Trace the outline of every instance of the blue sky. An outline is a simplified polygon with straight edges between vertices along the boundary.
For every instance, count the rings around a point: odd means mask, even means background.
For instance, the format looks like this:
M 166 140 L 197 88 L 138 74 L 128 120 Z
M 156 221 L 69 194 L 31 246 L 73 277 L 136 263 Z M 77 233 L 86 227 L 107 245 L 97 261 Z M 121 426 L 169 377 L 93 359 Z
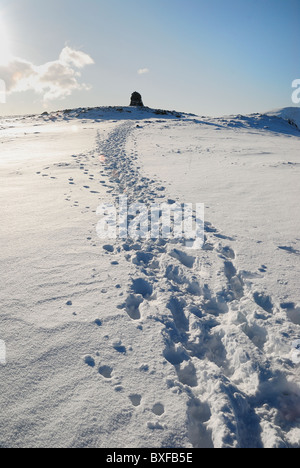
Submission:
M 6 104 L 0 104 L 0 114 L 32 113 L 71 107 L 107 105 L 128 105 L 131 92 L 138 90 L 143 96 L 145 105 L 196 113 L 202 115 L 219 115 L 231 113 L 245 113 L 265 111 L 278 107 L 291 106 L 292 81 L 300 77 L 300 0 L 65 0 L 0 0 L 0 28 L 3 24 L 2 44 L 9 45 L 12 61 L 16 58 L 14 67 L 6 63 L 0 67 L 0 78 L 10 83 Z M 16 77 L 22 76 L 20 72 L 12 74 L 17 65 L 23 72 L 30 67 L 32 76 L 16 86 Z M 56 83 L 54 70 L 66 73 L 68 79 Z M 76 55 L 80 51 L 87 57 Z M 58 86 L 64 86 L 61 94 Z M 145 71 L 139 75 L 138 70 Z

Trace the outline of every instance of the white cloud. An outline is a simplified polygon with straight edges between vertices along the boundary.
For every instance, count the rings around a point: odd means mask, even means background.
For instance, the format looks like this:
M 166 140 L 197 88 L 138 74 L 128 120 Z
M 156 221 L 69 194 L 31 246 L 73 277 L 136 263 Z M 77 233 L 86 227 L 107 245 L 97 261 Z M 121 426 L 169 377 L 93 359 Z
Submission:
M 25 60 L 13 57 L 7 65 L 0 65 L 0 78 L 6 83 L 6 90 L 8 94 L 25 91 L 32 90 L 41 95 L 44 101 L 58 99 L 62 99 L 70 95 L 76 90 L 86 90 L 90 87 L 78 81 L 82 74 L 78 70 L 94 63 L 93 59 L 88 55 L 83 52 L 75 50 L 69 47 L 64 47 L 57 61 L 49 62 L 43 65 L 37 66 Z
M 150 73 L 150 70 L 147 68 L 143 68 L 138 70 L 138 74 L 141 75 Z
M 94 60 L 88 55 L 81 51 L 77 51 L 66 46 L 62 51 L 59 58 L 59 61 L 67 65 L 72 65 L 78 68 L 82 68 L 86 66 L 86 65 L 90 65 L 94 64 Z

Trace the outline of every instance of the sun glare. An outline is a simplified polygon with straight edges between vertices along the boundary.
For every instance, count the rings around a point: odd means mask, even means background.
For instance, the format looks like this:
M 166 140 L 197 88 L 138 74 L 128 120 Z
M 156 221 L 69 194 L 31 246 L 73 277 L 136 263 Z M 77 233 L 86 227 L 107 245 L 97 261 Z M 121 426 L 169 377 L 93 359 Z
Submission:
M 2 15 L 0 11 L 0 65 L 5 65 L 10 61 L 11 55 L 10 49 L 9 38 L 6 25 Z

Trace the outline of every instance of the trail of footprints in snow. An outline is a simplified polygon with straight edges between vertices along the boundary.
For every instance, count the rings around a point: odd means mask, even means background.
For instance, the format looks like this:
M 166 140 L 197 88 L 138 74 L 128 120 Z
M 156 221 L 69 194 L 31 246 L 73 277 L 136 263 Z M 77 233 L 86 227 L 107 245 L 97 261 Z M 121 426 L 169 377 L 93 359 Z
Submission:
M 79 208 L 80 206 L 79 201 L 73 199 L 73 193 L 71 189 L 75 187 L 75 186 L 82 190 L 88 191 L 92 196 L 100 195 L 99 188 L 101 186 L 111 190 L 111 186 L 107 185 L 105 177 L 105 171 L 103 171 L 98 161 L 94 150 L 86 154 L 81 153 L 81 154 L 72 156 L 74 163 L 57 163 L 53 164 L 53 169 L 56 173 L 59 169 L 70 187 L 70 192 L 65 194 L 65 201 L 72 203 L 72 207 Z M 77 168 L 80 172 L 80 179 L 82 182 L 82 175 L 86 176 L 87 180 L 87 183 L 78 183 L 76 178 L 67 176 L 71 168 L 73 170 Z M 44 178 L 49 178 L 49 180 L 56 180 L 59 178 L 51 175 L 49 166 L 43 168 L 43 172 L 39 171 L 35 174 Z M 86 210 L 90 210 L 90 206 L 81 206 L 81 209 Z M 92 211 L 96 213 L 96 210 Z M 91 173 L 91 171 L 96 173 Z
M 260 311 L 259 316 L 262 321 L 270 319 L 275 309 L 272 298 L 263 292 L 249 290 L 249 278 L 258 274 L 238 271 L 235 264 L 237 255 L 232 247 L 222 243 L 234 242 L 235 238 L 221 234 L 211 223 L 205 222 L 205 243 L 202 252 L 195 255 L 186 252 L 181 242 L 151 241 L 138 240 L 125 242 L 119 245 L 117 249 L 112 245 L 103 246 L 107 254 L 115 254 L 123 251 L 126 259 L 136 265 L 138 273 L 130 286 L 127 298 L 118 308 L 125 310 L 131 320 L 138 323 L 142 318 L 141 307 L 144 302 L 154 303 L 158 297 L 166 297 L 165 310 L 158 318 L 164 325 L 165 349 L 163 353 L 165 359 L 174 367 L 179 383 L 189 396 L 189 402 L 187 408 L 190 438 L 194 447 L 208 447 L 213 446 L 211 434 L 206 425 L 215 409 L 207 402 L 201 402 L 199 398 L 197 362 L 210 361 L 220 369 L 220 385 L 225 399 L 228 403 L 228 418 L 233 412 L 237 426 L 236 432 L 241 439 L 237 442 L 232 439 L 231 444 L 237 443 L 247 445 L 247 437 L 251 438 L 243 422 L 244 416 L 238 400 L 245 401 L 244 405 L 252 406 L 251 399 L 242 393 L 237 386 L 228 383 L 233 371 L 230 367 L 227 357 L 227 351 L 223 342 L 224 332 L 220 328 L 227 313 L 244 301 L 255 303 Z M 124 123 L 113 130 L 108 139 L 103 142 L 98 134 L 98 152 L 106 157 L 106 168 L 100 171 L 101 180 L 95 180 L 96 167 L 94 173 L 90 174 L 91 161 L 96 166 L 94 153 L 73 157 L 79 169 L 89 180 L 81 189 L 90 191 L 92 195 L 97 195 L 97 191 L 91 184 L 101 183 L 113 196 L 124 192 L 128 197 L 128 201 L 150 203 L 158 199 L 166 201 L 165 187 L 154 181 L 140 176 L 139 170 L 136 166 L 137 154 L 136 148 L 129 156 L 125 149 L 126 140 L 133 130 L 132 123 Z M 260 368 L 255 353 L 255 348 L 260 355 L 260 359 L 265 359 L 267 368 L 273 367 L 264 354 L 264 347 L 268 338 L 267 330 L 261 325 L 249 323 L 246 316 L 242 316 L 242 320 L 237 324 L 245 337 L 253 343 L 253 362 Z M 217 294 L 199 274 L 199 261 L 202 260 L 209 265 L 209 255 L 220 258 L 222 267 L 219 272 L 220 287 Z M 286 302 L 280 305 L 291 322 L 299 325 L 299 311 L 294 303 Z M 104 380 L 110 381 L 114 376 L 114 369 L 102 363 L 98 368 L 98 372 Z M 133 406 L 137 407 L 141 405 L 142 395 L 131 394 L 129 398 Z M 164 406 L 160 403 L 153 406 L 152 413 L 158 416 L 164 414 Z M 85 356 L 85 364 L 92 368 L 96 368 L 96 360 L 91 356 Z M 258 428 L 253 424 L 253 442 L 260 445 Z M 242 346 L 243 340 L 240 334 L 238 337 L 227 337 L 236 341 L 236 346 Z M 49 177 L 48 167 L 38 174 L 45 178 Z M 116 351 L 122 354 L 127 352 L 121 343 Z M 268 269 L 263 264 L 258 273 L 263 275 Z M 63 163 L 57 166 L 63 170 L 67 169 L 69 165 Z M 77 183 L 73 178 L 68 178 L 71 187 Z M 161 428 L 149 422 L 149 429 Z M 179 384 L 169 380 L 169 388 Z M 66 200 L 70 202 L 72 197 L 71 191 Z M 123 386 L 117 385 L 116 390 L 121 391 Z M 79 201 L 74 201 L 74 207 L 79 206 Z M 299 399 L 294 403 L 300 407 Z M 269 369 L 269 379 L 273 375 Z M 281 379 L 277 371 L 276 378 Z M 285 391 L 290 394 L 288 387 Z
M 98 374 L 101 375 L 104 380 L 111 381 L 113 377 L 114 370 L 111 366 L 105 365 L 96 365 L 96 358 L 90 355 L 84 356 L 84 363 L 89 367 L 93 369 L 96 368 L 98 369 Z M 142 404 L 143 397 L 140 394 L 132 393 L 128 395 L 128 397 L 132 405 L 137 408 Z M 159 402 L 154 404 L 150 410 L 155 416 L 160 417 L 165 413 L 165 406 Z M 113 347 L 115 351 L 121 354 L 126 354 L 126 348 L 123 346 L 121 341 L 117 341 L 119 342 L 114 342 Z M 115 391 L 122 392 L 124 389 L 119 381 L 115 385 Z M 149 428 L 158 428 L 163 429 L 163 427 L 158 427 L 157 424 L 159 423 L 154 423 L 149 422 L 148 425 Z M 94 322 L 100 327 L 98 320 Z M 97 353 L 98 358 L 100 353 Z M 142 371 L 145 369 L 139 369 Z
M 242 301 L 251 301 L 257 305 L 262 319 L 266 320 L 273 316 L 274 306 L 272 299 L 267 294 L 249 290 L 249 278 L 257 276 L 249 272 L 239 272 L 235 266 L 236 256 L 234 249 L 222 242 L 234 242 L 235 238 L 219 233 L 215 227 L 206 221 L 205 226 L 205 242 L 201 256 L 208 255 L 218 256 L 224 266 L 219 273 L 222 287 L 216 294 L 204 280 L 204 284 L 200 283 L 197 255 L 187 254 L 180 242 L 150 241 L 129 241 L 118 247 L 123 250 L 127 260 L 135 264 L 139 273 L 132 281 L 127 299 L 119 308 L 126 311 L 130 319 L 137 322 L 143 319 L 140 309 L 145 301 L 154 302 L 162 291 L 168 299 L 165 305 L 166 313 L 157 318 L 166 326 L 164 331 L 166 347 L 163 354 L 166 360 L 174 367 L 179 381 L 190 397 L 187 409 L 190 438 L 194 447 L 213 447 L 211 432 L 206 428 L 214 409 L 208 402 L 201 402 L 199 398 L 198 381 L 196 363 L 208 359 L 220 369 L 220 387 L 228 409 L 223 413 L 224 418 L 235 419 L 237 440 L 228 438 L 228 445 L 247 446 L 250 440 L 254 446 L 261 446 L 258 423 L 252 406 L 254 402 L 229 380 L 235 369 L 231 369 L 227 357 L 227 351 L 223 342 L 224 332 L 220 329 L 223 319 L 233 306 L 236 310 Z M 165 188 L 151 180 L 140 176 L 138 168 L 134 166 L 138 155 L 135 149 L 129 156 L 125 151 L 125 142 L 132 129 L 129 124 L 123 124 L 112 132 L 109 139 L 104 142 L 99 141 L 100 151 L 107 156 L 107 170 L 117 193 L 126 193 L 130 201 L 149 203 L 158 198 L 164 199 Z M 236 347 L 244 345 L 240 331 L 253 343 L 252 360 L 263 380 L 264 371 L 259 363 L 265 359 L 271 380 L 271 363 L 264 354 L 264 346 L 267 340 L 267 331 L 260 325 L 250 325 L 246 316 L 242 316 L 242 321 L 237 323 L 239 335 L 227 338 L 236 340 Z M 290 320 L 294 315 L 295 305 L 290 303 L 282 304 L 282 308 L 290 311 Z M 138 407 L 140 395 L 132 395 L 131 400 L 133 405 Z M 248 409 L 247 417 L 252 423 L 247 426 L 243 407 Z M 152 411 L 158 415 L 163 409 L 157 405 Z M 274 378 L 284 380 L 284 374 L 280 377 L 278 371 L 273 374 Z M 263 274 L 268 270 L 263 264 L 258 273 Z M 294 397 L 296 407 L 300 405 L 299 397 Z M 170 381 L 169 385 L 171 389 L 177 383 Z M 291 395 L 291 391 L 287 386 L 286 393 Z M 255 349 L 259 356 L 257 360 Z

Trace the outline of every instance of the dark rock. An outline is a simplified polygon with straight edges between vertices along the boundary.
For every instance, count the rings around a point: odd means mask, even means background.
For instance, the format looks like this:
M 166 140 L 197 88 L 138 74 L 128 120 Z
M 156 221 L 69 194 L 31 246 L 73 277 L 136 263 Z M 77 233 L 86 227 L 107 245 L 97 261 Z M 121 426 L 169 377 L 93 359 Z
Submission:
M 144 107 L 143 100 L 142 102 L 142 97 L 138 92 L 134 92 L 131 97 L 131 101 L 130 106 Z
M 157 115 L 168 115 L 168 111 L 159 109 L 158 109 L 153 112 Z

